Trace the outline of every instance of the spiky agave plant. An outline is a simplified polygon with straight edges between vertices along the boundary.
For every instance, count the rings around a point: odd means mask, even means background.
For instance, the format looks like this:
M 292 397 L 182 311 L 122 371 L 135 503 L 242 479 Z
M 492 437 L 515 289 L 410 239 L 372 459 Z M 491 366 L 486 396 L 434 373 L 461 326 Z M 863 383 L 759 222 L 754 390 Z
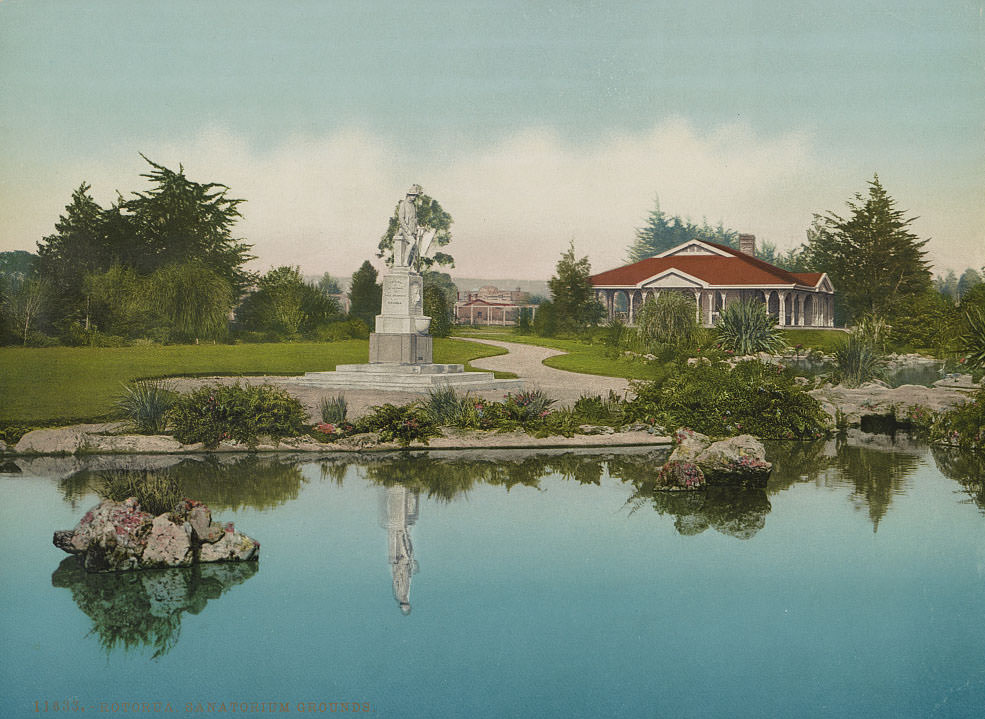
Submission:
M 764 304 L 753 301 L 742 301 L 728 304 L 722 313 L 715 329 L 718 341 L 724 350 L 729 350 L 738 355 L 752 354 L 758 352 L 775 352 L 783 349 L 786 345 L 776 324 L 776 320 L 769 315 Z
M 839 375 L 843 384 L 850 387 L 855 387 L 865 382 L 879 377 L 881 369 L 881 357 L 872 341 L 858 333 L 852 333 L 846 342 L 838 347 L 834 352 Z
M 332 397 L 323 397 L 320 401 L 320 414 L 323 422 L 335 425 L 339 425 L 346 421 L 348 406 L 344 394 L 340 393 Z
M 167 422 L 167 413 L 173 405 L 178 395 L 172 382 L 157 380 L 141 380 L 124 385 L 122 394 L 117 398 L 116 407 L 123 417 L 136 432 L 146 434 L 158 434 L 165 430 Z
M 968 329 L 960 338 L 961 346 L 967 357 L 966 361 L 969 368 L 985 368 L 985 315 L 980 308 L 971 307 L 965 312 L 965 323 Z

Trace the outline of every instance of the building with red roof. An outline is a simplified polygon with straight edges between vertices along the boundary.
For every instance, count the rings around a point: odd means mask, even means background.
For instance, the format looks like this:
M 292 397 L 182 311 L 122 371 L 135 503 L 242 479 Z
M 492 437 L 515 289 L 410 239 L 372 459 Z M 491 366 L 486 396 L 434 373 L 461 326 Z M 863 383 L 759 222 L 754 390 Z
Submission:
M 469 291 L 464 293 L 460 292 L 454 310 L 455 320 L 458 324 L 481 325 L 511 325 L 516 323 L 523 308 L 529 310 L 530 318 L 534 316 L 537 306 L 529 303 L 530 293 L 519 290 L 502 290 L 493 286 L 484 286 L 477 290 Z
M 632 264 L 599 273 L 590 277 L 597 298 L 606 308 L 610 319 L 620 316 L 632 324 L 647 298 L 656 296 L 663 291 L 681 292 L 694 297 L 699 324 L 713 326 L 724 308 L 733 302 L 753 300 L 764 303 L 779 326 L 814 327 L 834 327 L 834 289 L 826 273 L 792 273 L 755 258 L 755 236 L 740 235 L 740 250 L 718 244 L 694 239 L 655 256 Z

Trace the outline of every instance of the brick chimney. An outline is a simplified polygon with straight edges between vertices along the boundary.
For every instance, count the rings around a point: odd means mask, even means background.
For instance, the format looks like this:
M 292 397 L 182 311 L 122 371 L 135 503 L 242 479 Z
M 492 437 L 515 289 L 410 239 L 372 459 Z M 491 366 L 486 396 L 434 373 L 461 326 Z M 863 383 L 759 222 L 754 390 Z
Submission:
M 750 256 L 755 256 L 755 235 L 749 234 L 739 234 L 739 251 Z

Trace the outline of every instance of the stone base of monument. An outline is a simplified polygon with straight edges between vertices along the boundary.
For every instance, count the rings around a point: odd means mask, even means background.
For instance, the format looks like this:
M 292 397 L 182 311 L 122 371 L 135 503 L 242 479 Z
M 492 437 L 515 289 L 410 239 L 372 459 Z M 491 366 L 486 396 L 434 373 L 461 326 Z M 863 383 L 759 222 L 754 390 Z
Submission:
M 375 318 L 375 331 L 369 338 L 369 364 L 337 365 L 335 372 L 309 372 L 293 382 L 328 389 L 358 389 L 425 392 L 435 387 L 448 386 L 463 390 L 492 390 L 517 391 L 523 388 L 523 380 L 497 380 L 492 372 L 465 372 L 461 364 L 433 364 L 432 338 L 428 333 L 431 318 L 423 314 L 423 281 L 421 275 L 404 266 L 391 267 L 383 279 L 381 314 Z
M 293 382 L 301 384 L 329 389 L 362 389 L 400 391 L 426 391 L 433 388 L 450 387 L 464 392 L 471 390 L 491 390 L 518 391 L 523 389 L 523 381 L 519 379 L 496 379 L 492 372 L 465 372 L 462 364 L 433 364 L 370 363 L 362 364 L 338 365 L 334 372 L 309 372 Z
M 369 353 L 370 363 L 405 364 L 431 364 L 433 356 L 432 336 L 413 333 L 377 333 L 370 333 L 369 342 Z

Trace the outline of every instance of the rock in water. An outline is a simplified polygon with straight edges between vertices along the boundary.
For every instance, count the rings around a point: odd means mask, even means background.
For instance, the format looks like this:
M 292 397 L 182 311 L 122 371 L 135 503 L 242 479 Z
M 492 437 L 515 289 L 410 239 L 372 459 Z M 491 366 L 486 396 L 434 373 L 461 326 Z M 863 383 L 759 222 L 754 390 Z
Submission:
M 681 460 L 670 460 L 661 467 L 658 473 L 655 489 L 667 491 L 685 491 L 696 490 L 704 488 L 706 482 L 703 472 L 695 463 Z
M 675 447 L 668 461 L 675 461 L 694 462 L 700 453 L 713 443 L 711 438 L 707 436 L 689 429 L 680 429 L 674 434 Z
M 760 441 L 751 435 L 741 435 L 711 444 L 696 457 L 695 462 L 701 470 L 709 484 L 720 484 L 765 487 L 773 465 L 765 460 L 765 449 Z
M 138 569 L 188 566 L 198 562 L 241 561 L 258 559 L 259 543 L 244 534 L 235 531 L 231 523 L 224 527 L 211 519 L 211 512 L 206 505 L 190 500 L 183 501 L 171 511 L 155 516 L 142 510 L 134 497 L 121 502 L 105 500 L 85 514 L 74 530 L 55 531 L 52 543 L 69 553 L 80 556 L 87 572 L 115 572 Z
M 659 490 L 679 490 L 702 489 L 706 484 L 765 487 L 773 465 L 765 460 L 765 447 L 752 435 L 742 435 L 715 442 L 705 435 L 684 428 L 675 434 L 676 446 L 668 461 L 659 471 L 655 488 Z

